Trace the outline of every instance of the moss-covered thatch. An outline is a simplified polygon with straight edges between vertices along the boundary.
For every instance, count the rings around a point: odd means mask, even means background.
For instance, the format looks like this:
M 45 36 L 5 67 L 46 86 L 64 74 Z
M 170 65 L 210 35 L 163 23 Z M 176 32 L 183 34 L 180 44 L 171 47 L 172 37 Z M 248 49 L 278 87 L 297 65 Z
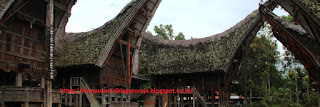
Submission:
M 0 0 L 0 20 L 5 13 L 9 7 L 15 0 Z
M 116 41 L 116 40 L 120 35 L 120 34 L 125 28 L 140 8 L 146 1 L 147 0 L 133 0 L 113 19 L 102 26 L 94 30 L 88 32 L 78 33 L 67 33 L 65 38 L 70 38 L 64 42 L 63 47 L 63 51 L 58 54 L 55 58 L 55 65 L 59 67 L 75 65 L 92 64 L 98 65 L 99 58 L 103 57 L 108 55 L 113 45 Z
M 267 14 L 269 15 L 289 31 L 289 32 L 293 34 L 291 36 L 299 43 L 313 54 L 316 58 L 316 59 L 320 59 L 320 54 L 319 56 L 320 51 L 320 47 L 318 45 L 314 45 L 317 44 L 316 40 L 303 29 L 300 25 L 296 25 L 282 18 L 281 18 L 275 14 L 274 14 L 270 11 L 268 11 Z M 283 43 L 285 45 L 289 43 Z M 284 39 L 286 38 L 281 38 Z M 282 42 L 284 42 L 283 40 Z
M 315 17 L 318 22 L 320 22 L 320 1 L 314 0 L 297 0 L 301 5 L 302 6 L 306 9 L 306 11 Z
M 200 39 L 184 40 L 164 40 L 147 33 L 144 37 L 145 38 L 142 42 L 141 47 L 141 51 L 145 58 L 147 66 L 148 72 L 152 75 L 172 74 L 181 73 L 207 72 L 210 71 L 222 71 L 226 68 L 228 63 L 232 58 L 232 52 L 236 51 L 236 47 L 240 44 L 241 39 L 247 35 L 245 35 L 254 24 L 261 17 L 258 15 L 258 11 L 254 11 L 243 20 L 231 28 L 222 33 L 218 34 L 208 37 Z

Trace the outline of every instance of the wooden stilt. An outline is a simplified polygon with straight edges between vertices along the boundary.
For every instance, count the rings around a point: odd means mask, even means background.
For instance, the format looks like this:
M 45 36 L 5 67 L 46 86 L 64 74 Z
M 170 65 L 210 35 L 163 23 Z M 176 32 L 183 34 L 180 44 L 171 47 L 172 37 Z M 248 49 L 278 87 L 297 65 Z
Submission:
M 185 96 L 181 95 L 181 106 L 183 107 L 184 105 L 184 97 Z
M 65 99 L 64 103 L 66 104 L 64 105 L 68 105 L 68 94 L 66 93 L 64 93 L 64 98 L 65 96 L 64 100 Z
M 16 86 L 17 86 L 21 87 L 22 85 L 22 73 L 20 71 L 18 74 L 17 72 L 16 79 Z
M 46 99 L 45 104 L 46 102 L 46 107 L 52 107 L 52 81 L 51 81 L 53 78 L 53 70 L 54 72 L 53 65 L 53 49 L 54 45 L 53 41 L 54 43 L 53 24 L 54 17 L 53 10 L 54 6 L 53 5 L 53 0 L 49 0 L 49 3 L 47 5 L 47 10 L 46 14 L 47 12 L 46 19 L 46 27 L 47 27 L 46 31 L 49 32 L 50 40 L 50 47 L 49 51 L 46 52 L 49 54 L 48 59 L 49 57 L 49 62 L 48 66 L 49 70 L 48 70 L 50 73 L 50 79 L 46 81 Z
M 51 80 L 47 80 L 46 83 L 47 87 L 46 88 L 46 97 L 47 95 L 46 99 L 47 97 L 46 101 L 47 107 L 52 107 L 52 84 Z
M 102 106 L 105 107 L 106 105 L 106 101 L 105 98 L 106 100 L 106 95 L 103 93 L 101 93 L 101 98 Z
M 45 78 L 43 77 L 41 78 L 41 82 L 40 86 L 41 88 L 45 88 Z
M 82 101 L 83 103 L 82 99 L 82 95 L 84 94 L 80 93 L 79 96 L 79 107 L 82 107 Z
M 177 95 L 172 96 L 174 97 L 173 101 L 174 99 L 173 103 L 174 107 L 177 107 Z
M 181 98 L 178 92 L 177 97 L 178 97 L 178 101 L 177 104 L 178 102 L 178 107 L 180 107 Z
M 72 94 L 68 94 L 69 98 L 69 106 L 72 106 L 72 96 L 73 98 Z
M 194 93 L 192 99 L 193 103 L 193 107 L 195 107 L 195 97 Z
M 79 95 L 77 94 L 75 94 L 75 106 L 78 107 L 79 107 Z

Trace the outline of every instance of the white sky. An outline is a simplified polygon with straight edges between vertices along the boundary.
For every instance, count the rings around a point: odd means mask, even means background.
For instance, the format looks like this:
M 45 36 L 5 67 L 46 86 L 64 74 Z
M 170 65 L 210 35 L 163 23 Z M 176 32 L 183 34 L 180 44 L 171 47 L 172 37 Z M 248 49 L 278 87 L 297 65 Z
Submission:
M 147 30 L 153 32 L 154 25 L 167 24 L 172 24 L 173 26 L 174 33 L 182 32 L 186 37 L 187 40 L 191 37 L 201 38 L 213 35 L 224 31 L 231 27 L 243 19 L 249 14 L 255 10 L 259 7 L 260 0 L 162 0 L 162 1 L 155 14 Z M 76 4 L 73 6 L 72 11 L 71 17 L 69 19 L 66 29 L 67 32 L 84 32 L 89 31 L 102 25 L 116 16 L 126 4 L 132 0 L 78 0 Z M 287 14 L 283 9 L 277 9 L 273 12 L 280 15 L 285 15 Z

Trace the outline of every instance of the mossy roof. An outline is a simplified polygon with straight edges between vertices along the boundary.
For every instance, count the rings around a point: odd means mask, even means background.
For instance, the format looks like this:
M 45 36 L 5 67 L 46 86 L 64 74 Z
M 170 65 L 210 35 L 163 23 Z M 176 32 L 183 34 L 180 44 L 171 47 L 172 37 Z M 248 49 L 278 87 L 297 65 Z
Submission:
M 0 20 L 5 13 L 9 7 L 15 0 L 0 0 Z
M 320 22 L 320 1 L 316 0 L 297 0 L 299 4 L 305 8 L 308 13 L 309 13 L 315 18 L 316 18 L 317 21 Z
M 266 13 L 271 16 L 271 17 L 277 21 L 284 27 L 289 31 L 295 34 L 291 35 L 299 44 L 300 42 L 302 46 L 308 50 L 317 58 L 314 59 L 320 59 L 320 54 L 319 56 L 320 51 L 320 47 L 318 45 L 314 45 L 317 44 L 316 40 L 310 35 L 306 32 L 306 30 L 299 25 L 294 24 L 284 19 L 269 11 L 269 12 Z M 283 43 L 284 45 L 289 43 Z
M 154 75 L 171 74 L 188 73 L 205 72 L 224 71 L 227 65 L 232 58 L 232 52 L 236 51 L 236 47 L 240 44 L 241 39 L 247 35 L 245 35 L 249 30 L 260 18 L 258 11 L 254 11 L 243 20 L 238 23 L 234 26 L 224 32 L 208 37 L 199 39 L 185 40 L 166 40 L 156 37 L 149 33 L 145 33 L 144 38 L 141 44 L 141 51 L 144 57 L 149 74 Z
M 56 54 L 55 59 L 55 66 L 58 67 L 63 67 L 67 66 L 78 65 L 93 64 L 101 67 L 103 62 L 98 62 L 103 60 L 99 59 L 108 55 L 117 38 L 119 37 L 121 33 L 125 28 L 140 8 L 145 2 L 147 0 L 133 0 L 125 6 L 121 12 L 113 19 L 109 21 L 102 26 L 98 28 L 88 32 L 74 33 L 66 33 L 65 37 L 63 38 L 68 38 L 63 43 L 58 45 L 63 45 L 63 50 L 60 52 L 56 52 L 60 54 Z

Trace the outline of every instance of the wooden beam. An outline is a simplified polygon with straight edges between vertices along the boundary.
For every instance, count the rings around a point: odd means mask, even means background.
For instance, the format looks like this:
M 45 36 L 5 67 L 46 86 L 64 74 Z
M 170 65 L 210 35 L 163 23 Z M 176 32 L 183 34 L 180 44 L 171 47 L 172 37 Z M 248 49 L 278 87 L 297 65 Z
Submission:
M 260 7 L 260 12 L 265 20 L 269 22 L 269 24 L 273 27 L 273 31 L 276 38 L 278 38 L 278 40 L 284 44 L 286 43 L 290 43 L 287 46 L 290 51 L 294 53 L 294 54 L 302 63 L 308 71 L 308 73 L 317 72 L 319 69 L 319 61 L 315 56 L 316 53 L 312 53 L 312 51 L 310 51 L 308 47 L 307 47 L 300 41 L 295 38 L 295 35 L 302 37 L 299 33 L 290 32 L 292 31 L 287 29 L 282 25 L 278 23 L 281 23 L 279 22 L 270 16 L 272 13 L 266 9 L 263 9 L 266 7 Z M 309 75 L 310 77 L 311 82 L 315 81 L 319 81 L 319 79 L 317 76 L 313 75 Z
M 128 42 L 120 39 L 118 39 L 118 42 L 124 45 L 128 45 L 127 46 L 129 45 Z M 139 49 L 136 45 L 130 44 L 131 49 L 132 48 Z
M 1 26 L 9 19 L 17 12 L 22 8 L 30 1 L 32 0 L 29 0 L 25 2 L 15 10 L 7 17 L 3 20 L 0 22 L 0 26 Z
M 54 6 L 62 10 L 66 11 L 66 9 L 65 5 L 59 3 L 55 1 L 53 1 Z M 49 0 L 44 0 L 44 1 L 49 3 Z
M 45 22 L 40 19 L 34 17 L 26 14 L 19 11 L 17 16 L 14 16 L 19 18 L 30 22 L 35 21 L 35 22 L 37 25 L 36 21 L 41 23 L 37 23 L 40 25 L 45 25 Z
M 122 44 L 120 44 L 120 47 L 121 57 L 123 70 L 121 72 L 121 76 L 125 75 L 124 74 L 125 68 L 126 68 L 125 63 L 123 51 Z
M 17 56 L 17 57 L 26 59 L 40 62 L 44 62 L 44 59 L 40 58 L 38 58 L 26 55 L 20 54 L 14 52 L 10 52 L 2 50 L 0 50 L 0 53 L 8 55 Z
M 131 28 L 127 28 L 127 30 L 135 34 L 135 35 L 139 35 L 137 36 L 141 37 L 141 34 L 137 33 L 133 30 Z M 140 32 L 139 29 L 138 31 Z
M 275 0 L 278 4 L 282 6 L 294 19 L 298 21 L 301 26 L 311 35 L 317 40 L 319 46 L 320 42 L 320 22 L 318 22 L 314 16 L 309 13 L 307 9 L 306 9 L 302 6 L 297 1 L 293 0 Z

